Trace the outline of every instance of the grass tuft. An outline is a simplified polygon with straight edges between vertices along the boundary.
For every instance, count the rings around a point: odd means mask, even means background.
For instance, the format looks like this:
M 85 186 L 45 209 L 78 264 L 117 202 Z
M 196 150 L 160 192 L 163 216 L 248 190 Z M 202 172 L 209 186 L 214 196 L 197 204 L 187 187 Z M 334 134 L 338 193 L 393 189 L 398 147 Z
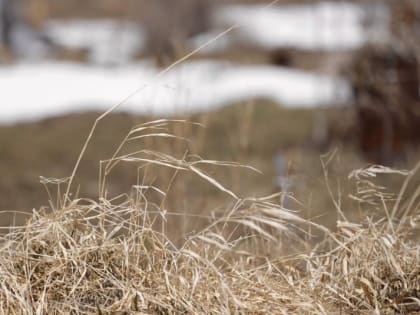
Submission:
M 415 314 L 420 312 L 419 219 L 420 215 L 415 196 L 403 204 L 413 207 L 397 218 L 398 211 L 390 211 L 381 219 L 369 219 L 356 223 L 345 220 L 337 222 L 337 231 L 333 232 L 322 226 L 300 218 L 297 213 L 277 205 L 278 194 L 262 198 L 241 198 L 199 167 L 204 165 L 237 167 L 241 165 L 204 159 L 186 154 L 179 158 L 157 152 L 144 150 L 120 155 L 125 143 L 144 137 L 176 137 L 168 132 L 167 125 L 175 122 L 162 120 L 133 127 L 111 159 L 102 162 L 98 199 L 71 198 L 66 193 L 67 202 L 52 202 L 51 209 L 34 210 L 26 226 L 12 228 L 0 240 L 0 313 L 5 314 L 298 314 Z M 188 172 L 198 177 L 228 196 L 232 202 L 202 217 L 208 224 L 183 236 L 182 241 L 172 239 L 166 232 L 173 216 L 179 215 L 162 206 L 172 185 L 161 187 L 138 182 L 128 194 L 110 198 L 106 189 L 106 177 L 116 163 L 135 163 L 141 169 L 152 165 L 178 172 Z M 376 173 L 391 173 L 391 169 L 373 167 L 351 174 L 365 184 Z M 376 192 L 365 195 L 369 203 L 373 199 L 384 200 L 382 190 L 372 185 Z M 310 240 L 315 234 L 323 236 L 316 246 L 309 246 Z M 184 213 L 184 220 L 195 222 L 197 218 Z M 410 176 L 411 172 L 395 171 L 397 176 Z M 69 179 L 54 182 L 61 185 Z M 43 178 L 50 183 L 55 180 Z

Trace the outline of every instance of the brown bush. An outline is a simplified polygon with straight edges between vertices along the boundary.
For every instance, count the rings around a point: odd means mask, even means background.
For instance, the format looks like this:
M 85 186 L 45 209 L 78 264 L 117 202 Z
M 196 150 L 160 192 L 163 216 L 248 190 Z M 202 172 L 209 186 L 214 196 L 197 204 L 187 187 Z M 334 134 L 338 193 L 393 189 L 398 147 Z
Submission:
M 391 163 L 397 158 L 402 157 L 409 148 L 420 141 L 420 134 L 417 127 L 420 121 L 420 100 L 418 90 L 419 83 L 417 58 L 411 53 L 402 53 L 392 49 L 383 49 L 367 48 L 356 55 L 352 65 L 351 76 L 355 97 L 355 103 L 358 120 L 358 136 L 361 150 L 377 163 Z

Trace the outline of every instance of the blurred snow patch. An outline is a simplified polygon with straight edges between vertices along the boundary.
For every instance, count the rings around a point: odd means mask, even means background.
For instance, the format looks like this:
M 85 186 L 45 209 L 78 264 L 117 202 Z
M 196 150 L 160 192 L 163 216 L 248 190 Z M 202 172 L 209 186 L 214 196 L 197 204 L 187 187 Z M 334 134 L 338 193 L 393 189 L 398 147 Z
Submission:
M 97 64 L 121 64 L 129 62 L 143 48 L 145 36 L 139 25 L 126 21 L 102 19 L 98 20 L 71 20 L 67 21 L 61 20 L 53 20 L 46 23 L 44 32 L 54 43 L 66 48 L 79 49 L 88 49 L 90 61 Z
M 227 5 L 216 11 L 214 17 L 217 25 L 224 27 L 236 24 L 243 26 L 230 35 L 233 41 L 237 41 L 259 45 L 267 48 L 286 47 L 293 47 L 314 50 L 343 50 L 357 48 L 364 44 L 367 39 L 363 26 L 365 14 L 362 6 L 351 3 L 337 1 L 339 2 L 322 2 L 300 5 L 276 5 L 268 7 L 261 5 Z
M 67 63 L 19 64 L 0 69 L 0 123 L 7 123 L 37 119 L 65 113 L 92 110 L 103 111 L 123 100 L 127 96 L 138 88 L 138 92 L 118 109 L 132 113 L 145 114 L 171 115 L 177 113 L 206 111 L 235 102 L 256 98 L 270 99 L 284 106 L 295 107 L 311 107 L 321 105 L 344 103 L 350 96 L 348 85 L 342 81 L 331 77 L 307 73 L 284 68 L 267 66 L 243 66 L 227 63 L 208 61 L 184 63 L 157 80 L 158 70 L 149 63 L 138 63 L 123 67 L 110 68 Z

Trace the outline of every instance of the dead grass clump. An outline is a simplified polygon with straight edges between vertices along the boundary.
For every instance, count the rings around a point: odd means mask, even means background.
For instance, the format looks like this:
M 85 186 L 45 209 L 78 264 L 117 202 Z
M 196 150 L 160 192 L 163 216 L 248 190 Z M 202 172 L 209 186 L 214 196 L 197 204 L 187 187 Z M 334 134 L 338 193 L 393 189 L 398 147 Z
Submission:
M 404 202 L 404 190 L 399 195 L 393 211 L 385 211 L 387 219 L 371 220 L 358 224 L 343 220 L 338 223 L 338 230 L 334 234 L 322 226 L 301 219 L 293 212 L 282 208 L 274 202 L 278 195 L 261 198 L 242 198 L 211 177 L 201 167 L 206 164 L 233 167 L 241 165 L 211 161 L 185 155 L 180 159 L 165 154 L 143 150 L 126 154 L 121 153 L 126 142 L 143 136 L 172 137 L 166 130 L 167 121 L 160 121 L 133 127 L 110 160 L 102 161 L 98 200 L 71 198 L 68 193 L 48 210 L 34 211 L 26 226 L 14 228 L 0 240 L 0 314 L 312 314 L 395 314 L 413 314 L 420 311 L 419 225 L 418 194 Z M 202 229 L 185 235 L 181 243 L 176 242 L 166 234 L 169 216 L 178 215 L 163 207 L 159 199 L 147 199 L 150 190 L 165 197 L 168 192 L 163 188 L 137 183 L 130 194 L 110 198 L 106 188 L 106 178 L 117 163 L 137 163 L 141 169 L 152 165 L 168 168 L 176 172 L 190 172 L 231 198 L 232 202 L 223 209 L 209 213 L 206 217 L 208 224 Z M 323 242 L 310 250 L 308 240 L 313 232 L 325 234 Z M 390 171 L 384 168 L 369 168 L 363 174 Z M 380 191 L 368 195 L 384 200 Z M 414 172 L 398 172 L 411 178 Z M 186 215 L 184 220 L 197 220 Z
M 321 300 L 328 304 L 355 314 L 365 313 L 372 314 L 393 314 L 398 313 L 407 314 L 411 312 L 420 311 L 420 273 L 418 241 L 413 241 L 407 232 L 412 230 L 412 226 L 405 226 L 404 231 L 396 232 L 385 222 L 367 222 L 363 224 L 355 224 L 347 222 L 338 222 L 338 237 L 344 244 L 327 253 L 308 260 L 308 276 L 307 280 L 318 294 Z
M 223 314 L 234 312 L 276 313 L 286 308 L 281 301 L 292 299 L 282 294 L 288 290 L 281 274 L 261 251 L 280 241 L 268 229 L 274 227 L 287 229 L 283 222 L 297 220 L 295 216 L 266 202 L 249 201 L 249 206 L 235 207 L 230 215 L 218 218 L 206 229 L 186 239 L 182 247 L 176 248 L 166 236 L 151 228 L 151 217 L 145 204 L 141 205 L 128 201 L 115 207 L 107 202 L 97 203 L 86 200 L 76 200 L 65 208 L 48 214 L 35 212 L 25 228 L 13 230 L 2 240 L 0 268 L 0 311 L 5 314 L 26 314 L 111 313 L 200 314 L 208 313 Z M 226 227 L 233 224 L 242 225 L 243 233 L 236 233 Z
M 358 195 L 349 197 L 356 198 L 362 204 L 368 204 L 374 211 L 371 215 L 374 219 L 368 218 L 360 224 L 352 223 L 346 220 L 337 222 L 337 232 L 334 236 L 341 244 L 320 255 L 314 255 L 316 250 L 311 253 L 312 257 L 308 259 L 308 281 L 324 302 L 352 313 L 396 314 L 395 313 L 409 314 L 420 311 L 420 279 L 419 248 L 418 239 L 420 230 L 419 219 L 419 210 L 417 206 L 419 194 L 418 189 L 413 193 L 407 194 L 407 188 L 420 167 L 419 163 L 411 172 L 391 169 L 386 167 L 374 166 L 352 172 L 350 176 L 356 178 L 358 185 Z M 374 183 L 374 179 L 379 174 L 407 176 L 400 193 L 389 193 L 385 188 Z M 317 246 L 320 248 L 328 243 L 324 243 Z

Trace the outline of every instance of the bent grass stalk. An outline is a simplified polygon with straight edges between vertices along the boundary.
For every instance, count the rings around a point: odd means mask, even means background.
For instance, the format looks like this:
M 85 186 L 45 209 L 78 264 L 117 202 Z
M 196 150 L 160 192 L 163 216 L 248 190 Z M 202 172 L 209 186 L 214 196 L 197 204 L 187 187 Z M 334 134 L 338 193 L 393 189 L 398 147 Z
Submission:
M 72 184 L 80 163 L 84 155 L 94 133 L 100 121 L 106 117 L 111 113 L 123 105 L 129 100 L 137 94 L 144 90 L 149 84 L 144 84 L 125 97 L 122 101 L 116 104 L 110 108 L 96 119 L 91 129 L 79 155 L 72 172 L 69 180 L 65 194 L 65 202 L 69 200 L 69 196 Z M 174 62 L 166 68 L 157 74 L 152 81 L 158 79 L 162 77 L 174 68 L 185 61 L 194 56 L 201 51 L 210 45 L 234 30 L 243 26 L 238 24 L 234 24 L 228 28 L 206 42 L 202 45 L 192 51 Z M 274 5 L 280 1 L 278 0 L 274 0 L 261 9 L 264 10 Z

